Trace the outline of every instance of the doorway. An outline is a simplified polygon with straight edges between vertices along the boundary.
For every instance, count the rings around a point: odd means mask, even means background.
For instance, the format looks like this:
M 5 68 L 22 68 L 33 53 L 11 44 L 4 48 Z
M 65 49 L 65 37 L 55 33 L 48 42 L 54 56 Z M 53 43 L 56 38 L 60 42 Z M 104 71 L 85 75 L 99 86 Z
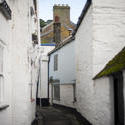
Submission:
M 124 125 L 124 98 L 123 83 L 123 76 L 122 72 L 117 72 L 119 73 L 115 73 L 113 76 L 114 86 L 114 119 L 115 125 Z

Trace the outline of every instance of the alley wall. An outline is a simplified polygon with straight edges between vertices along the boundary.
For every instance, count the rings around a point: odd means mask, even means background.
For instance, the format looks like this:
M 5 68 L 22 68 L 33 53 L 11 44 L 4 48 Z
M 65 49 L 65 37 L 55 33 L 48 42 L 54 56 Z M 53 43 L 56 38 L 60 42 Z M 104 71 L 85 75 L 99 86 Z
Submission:
M 93 47 L 94 51 L 93 60 L 94 65 L 93 76 L 100 72 L 108 62 L 110 60 L 125 46 L 125 34 L 124 36 L 125 28 L 125 11 L 124 9 L 125 5 L 125 1 L 123 0 L 116 0 L 118 1 L 110 0 L 93 0 Z
M 76 54 L 76 90 L 76 94 L 77 98 L 76 107 L 78 111 L 79 112 L 89 121 L 92 123 L 94 120 L 94 101 L 93 97 L 94 93 L 93 82 L 92 78 L 93 72 L 93 52 L 92 34 L 92 23 L 93 25 L 92 16 L 92 5 L 87 12 L 85 17 L 82 22 L 77 32 L 75 42 L 76 48 L 75 46 Z
M 34 9 L 34 6 L 33 1 L 29 0 L 22 1 L 18 0 L 6 0 L 9 6 L 12 11 L 12 15 L 11 20 L 7 20 L 0 11 L 0 44 L 2 44 L 4 48 L 4 52 L 3 56 L 4 58 L 3 62 L 4 78 L 4 82 L 2 90 L 3 92 L 2 102 L 0 102 L 0 106 L 9 105 L 9 107 L 1 111 L 0 112 L 0 124 L 3 125 L 31 125 L 31 123 L 35 118 L 35 106 L 36 90 L 36 86 L 38 74 L 38 67 L 39 69 L 38 60 L 38 55 L 39 51 L 37 46 L 33 48 L 32 33 L 36 32 L 36 36 L 38 33 L 38 21 L 34 22 L 35 17 L 37 21 L 37 17 L 35 15 L 31 17 L 30 9 L 31 5 Z M 31 64 L 32 61 L 32 66 Z

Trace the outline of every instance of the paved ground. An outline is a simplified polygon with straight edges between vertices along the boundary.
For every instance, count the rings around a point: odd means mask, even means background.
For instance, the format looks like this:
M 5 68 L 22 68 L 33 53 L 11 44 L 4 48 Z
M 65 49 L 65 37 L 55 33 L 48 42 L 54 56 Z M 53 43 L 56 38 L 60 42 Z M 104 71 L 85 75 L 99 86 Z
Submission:
M 38 106 L 37 111 L 37 117 L 38 115 L 37 119 L 38 119 L 36 123 L 32 125 L 83 125 L 79 123 L 81 122 L 78 121 L 73 113 L 65 109 L 61 108 L 57 108 L 56 106 L 56 108 L 49 106 L 51 107 L 45 107 L 39 108 Z

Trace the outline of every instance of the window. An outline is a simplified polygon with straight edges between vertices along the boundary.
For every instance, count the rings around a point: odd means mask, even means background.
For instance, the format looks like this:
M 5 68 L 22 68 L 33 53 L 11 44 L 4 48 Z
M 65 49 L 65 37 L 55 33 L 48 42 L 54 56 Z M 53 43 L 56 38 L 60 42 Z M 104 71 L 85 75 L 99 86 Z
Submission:
M 58 69 L 58 55 L 55 55 L 54 58 L 54 71 L 57 71 Z
M 37 1 L 35 0 L 33 0 L 33 5 L 34 3 L 35 12 L 37 9 Z
M 54 84 L 54 100 L 58 100 L 59 102 L 60 98 L 60 84 Z
M 4 90 L 4 81 L 3 68 L 3 49 L 4 49 L 2 45 L 0 43 L 0 105 L 3 101 L 3 96 L 4 92 L 3 94 Z

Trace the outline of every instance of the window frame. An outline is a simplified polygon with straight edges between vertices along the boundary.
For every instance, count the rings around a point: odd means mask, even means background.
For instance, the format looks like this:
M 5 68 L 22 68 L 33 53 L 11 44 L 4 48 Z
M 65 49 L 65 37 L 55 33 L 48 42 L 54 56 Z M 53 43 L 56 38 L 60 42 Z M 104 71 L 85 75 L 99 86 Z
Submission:
M 59 101 L 60 101 L 60 84 L 53 84 L 53 99 Z M 58 86 L 58 91 L 56 91 L 57 89 Z M 56 93 L 57 92 L 59 93 Z
M 37 0 L 33 0 L 33 3 L 35 11 L 37 11 Z
M 54 57 L 54 71 L 58 71 L 58 54 L 55 54 Z

